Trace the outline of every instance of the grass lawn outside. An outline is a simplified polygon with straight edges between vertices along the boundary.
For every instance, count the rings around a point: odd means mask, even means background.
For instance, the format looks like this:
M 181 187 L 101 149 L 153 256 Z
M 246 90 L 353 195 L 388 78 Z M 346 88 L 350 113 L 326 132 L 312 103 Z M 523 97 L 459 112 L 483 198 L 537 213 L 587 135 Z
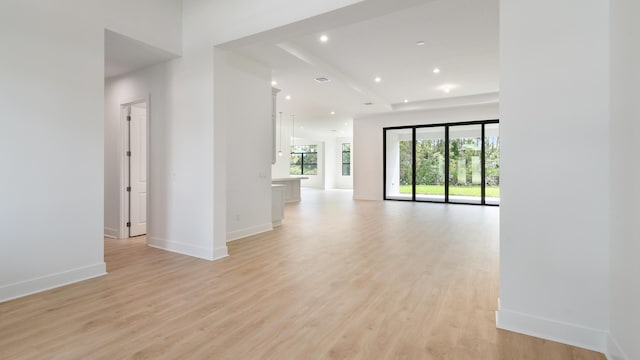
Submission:
M 481 196 L 481 186 L 449 186 L 449 195 L 476 196 Z M 440 195 L 444 195 L 444 185 L 416 185 L 416 194 Z M 499 187 L 491 187 L 487 186 L 485 189 L 485 197 L 500 197 Z M 412 185 L 400 185 L 400 194 L 412 194 Z

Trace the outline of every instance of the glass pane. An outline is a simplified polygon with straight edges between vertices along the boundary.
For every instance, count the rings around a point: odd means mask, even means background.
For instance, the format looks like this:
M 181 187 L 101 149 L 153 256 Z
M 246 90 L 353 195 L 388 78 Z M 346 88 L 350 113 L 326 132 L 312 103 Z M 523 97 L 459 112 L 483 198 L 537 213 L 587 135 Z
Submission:
M 291 148 L 291 152 L 301 153 L 312 152 L 317 152 L 317 146 L 315 145 L 292 145 Z
M 449 133 L 449 202 L 476 203 L 481 203 L 481 157 L 482 153 L 481 148 L 482 144 L 481 139 L 481 125 L 467 125 L 463 126 L 449 126 Z
M 391 129 L 386 131 L 386 177 L 385 181 L 386 183 L 385 194 L 387 199 L 412 200 L 412 179 L 413 175 L 412 168 L 412 129 Z
M 342 155 L 342 163 L 345 164 L 349 164 L 350 162 L 350 152 L 343 152 Z
M 290 164 L 293 165 L 300 165 L 301 163 L 302 156 L 301 155 L 296 153 L 292 153 L 290 156 Z
M 304 164 L 317 164 L 317 153 L 307 153 L 305 154 L 304 155 Z
M 304 175 L 317 175 L 317 165 L 313 164 L 315 165 L 305 165 L 303 166 L 304 170 Z
M 350 176 L 350 164 L 343 164 L 342 167 L 342 175 L 345 176 Z
M 445 198 L 445 127 L 430 127 L 426 128 L 416 128 L 416 200 L 433 201 L 440 201 L 444 202 Z
M 486 124 L 485 129 L 485 203 L 496 205 L 500 203 L 500 190 L 499 186 L 500 178 L 500 156 L 499 133 L 499 124 Z
M 342 146 L 342 151 L 350 151 L 351 147 L 351 144 L 349 143 L 343 143 Z
M 293 175 L 300 175 L 301 173 L 301 166 L 299 165 L 291 165 L 290 168 L 290 174 Z

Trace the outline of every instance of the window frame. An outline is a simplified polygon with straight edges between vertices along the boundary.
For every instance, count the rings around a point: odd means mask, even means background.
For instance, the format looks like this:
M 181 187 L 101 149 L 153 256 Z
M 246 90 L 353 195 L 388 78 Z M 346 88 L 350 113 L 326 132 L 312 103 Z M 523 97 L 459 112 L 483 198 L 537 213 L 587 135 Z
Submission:
M 342 176 L 351 176 L 351 151 L 352 147 L 351 143 L 342 143 L 341 162 L 342 166 L 341 167 L 341 172 Z M 349 162 L 345 163 L 344 161 L 344 157 L 345 153 L 349 155 Z M 348 167 L 348 172 L 346 175 L 344 170 L 346 164 Z M 349 150 L 345 151 L 345 145 L 349 145 Z
M 317 149 L 317 145 L 291 145 L 290 150 L 289 175 L 301 175 L 314 176 L 318 175 L 318 167 L 317 158 L 318 154 Z M 316 162 L 305 162 L 306 154 L 315 154 Z M 305 174 L 305 166 L 314 166 L 315 170 L 315 174 Z M 300 164 L 295 164 L 291 163 L 291 159 L 294 154 L 300 157 Z M 300 166 L 300 174 L 295 174 L 291 173 L 292 166 Z M 299 150 L 304 147 L 306 147 L 314 151 L 309 151 Z M 295 151 L 297 147 L 298 151 Z

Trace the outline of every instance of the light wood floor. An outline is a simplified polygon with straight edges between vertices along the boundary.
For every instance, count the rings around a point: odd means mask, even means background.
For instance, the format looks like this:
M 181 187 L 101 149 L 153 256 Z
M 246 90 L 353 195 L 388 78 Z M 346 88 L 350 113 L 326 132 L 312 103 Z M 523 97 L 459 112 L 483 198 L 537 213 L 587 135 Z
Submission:
M 144 239 L 104 241 L 109 275 L 47 292 L 0 304 L 0 359 L 420 359 L 605 359 L 601 354 L 496 329 L 494 315 L 498 293 L 498 208 L 488 207 L 390 202 L 353 202 L 348 192 L 323 192 L 306 191 L 301 204 L 287 206 L 284 225 L 274 231 L 228 244 L 231 256 L 213 263 L 144 246 Z

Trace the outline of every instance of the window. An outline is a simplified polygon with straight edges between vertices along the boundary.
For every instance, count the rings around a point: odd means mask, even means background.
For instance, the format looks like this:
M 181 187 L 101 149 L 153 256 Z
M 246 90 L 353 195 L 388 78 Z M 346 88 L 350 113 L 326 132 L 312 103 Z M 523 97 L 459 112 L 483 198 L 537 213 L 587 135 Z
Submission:
M 317 175 L 317 145 L 293 145 L 291 148 L 290 171 L 290 175 Z
M 351 154 L 351 144 L 349 143 L 343 143 L 342 146 L 342 176 L 350 176 Z
M 383 169 L 384 199 L 491 205 L 500 205 L 500 172 L 499 163 L 500 157 L 499 124 L 497 120 L 396 127 L 384 129 L 384 146 L 385 152 Z

